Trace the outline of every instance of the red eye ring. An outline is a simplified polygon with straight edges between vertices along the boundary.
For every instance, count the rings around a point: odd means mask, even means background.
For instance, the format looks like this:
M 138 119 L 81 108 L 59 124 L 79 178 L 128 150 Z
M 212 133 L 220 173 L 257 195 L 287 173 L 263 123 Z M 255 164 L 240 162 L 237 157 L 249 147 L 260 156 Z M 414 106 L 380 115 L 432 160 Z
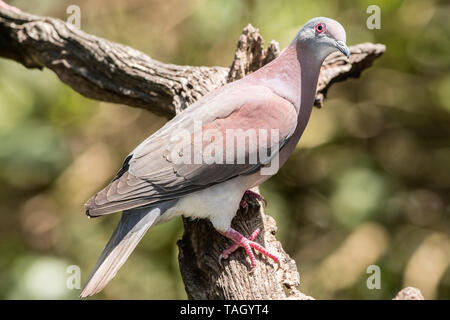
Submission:
M 320 34 L 325 32 L 326 31 L 325 24 L 323 23 L 318 23 L 317 25 L 316 23 L 315 29 L 316 33 Z

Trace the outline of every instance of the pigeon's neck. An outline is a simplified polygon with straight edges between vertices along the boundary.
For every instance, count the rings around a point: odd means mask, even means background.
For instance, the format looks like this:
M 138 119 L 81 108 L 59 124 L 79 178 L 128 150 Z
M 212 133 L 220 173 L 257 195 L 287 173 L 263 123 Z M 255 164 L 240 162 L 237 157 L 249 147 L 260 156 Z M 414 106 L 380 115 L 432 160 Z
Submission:
M 293 103 L 297 110 L 298 111 L 300 107 L 301 87 L 301 71 L 300 64 L 298 60 L 295 48 L 287 47 L 279 57 L 250 75 L 248 77 L 251 82 L 268 87 L 278 95 Z
M 309 54 L 307 50 L 302 50 L 302 48 L 293 44 L 284 50 L 279 57 L 260 69 L 248 76 L 249 80 L 266 86 L 273 90 L 275 93 L 291 102 L 295 107 L 299 114 L 301 109 L 305 109 L 311 108 L 314 101 L 316 86 L 322 60 L 318 61 L 313 54 Z
M 277 81 L 267 79 L 268 85 L 278 94 L 293 103 L 297 110 L 298 114 L 298 120 L 296 129 L 293 135 L 284 147 L 280 154 L 280 165 L 284 164 L 289 156 L 295 148 L 309 120 L 313 107 L 316 91 L 317 83 L 323 59 L 318 57 L 310 50 L 306 47 L 294 44 L 285 49 L 280 57 L 260 70 L 267 69 L 263 72 Z
M 301 96 L 300 107 L 298 115 L 298 120 L 297 127 L 292 140 L 296 140 L 298 141 L 304 130 L 308 122 L 313 106 L 316 94 L 316 90 L 321 66 L 325 57 L 318 56 L 316 52 L 308 47 L 308 43 L 297 42 L 293 47 L 295 46 L 295 51 L 297 55 L 297 60 L 301 67 L 301 90 L 300 88 Z

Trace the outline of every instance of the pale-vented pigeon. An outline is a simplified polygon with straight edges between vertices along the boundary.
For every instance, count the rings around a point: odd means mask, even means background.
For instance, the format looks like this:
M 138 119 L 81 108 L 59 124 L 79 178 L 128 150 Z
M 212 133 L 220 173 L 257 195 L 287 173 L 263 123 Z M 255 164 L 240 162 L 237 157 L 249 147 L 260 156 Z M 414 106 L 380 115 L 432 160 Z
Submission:
M 114 276 L 150 227 L 178 216 L 209 219 L 216 230 L 233 241 L 234 245 L 224 252 L 220 258 L 225 258 L 240 245 L 245 249 L 250 259 L 252 268 L 257 265 L 253 249 L 269 257 L 279 265 L 279 259 L 253 240 L 256 233 L 247 238 L 231 228 L 231 223 L 247 190 L 263 182 L 276 172 L 268 170 L 274 166 L 282 166 L 293 151 L 308 122 L 313 105 L 320 68 L 323 61 L 331 53 L 338 50 L 349 57 L 344 28 L 337 21 L 323 17 L 318 17 L 306 22 L 290 45 L 275 60 L 253 73 L 237 81 L 228 84 L 206 95 L 170 121 L 131 152 L 124 162 L 123 167 L 111 183 L 86 203 L 86 213 L 90 218 L 123 210 L 122 218 L 100 257 L 81 293 L 81 298 L 100 292 Z M 244 152 L 233 144 L 240 137 L 226 135 L 230 132 L 255 132 L 255 140 L 248 136 L 244 139 Z M 211 155 L 202 159 L 202 152 Z M 196 141 L 199 131 L 204 134 Z

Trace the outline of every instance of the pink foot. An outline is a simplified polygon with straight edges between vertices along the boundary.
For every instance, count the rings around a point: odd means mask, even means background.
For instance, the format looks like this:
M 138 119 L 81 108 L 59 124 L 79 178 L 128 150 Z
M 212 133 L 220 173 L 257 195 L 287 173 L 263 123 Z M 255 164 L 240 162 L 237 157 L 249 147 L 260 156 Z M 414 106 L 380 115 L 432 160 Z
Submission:
M 240 203 L 240 208 L 247 210 L 248 208 L 248 202 L 244 199 L 246 198 L 255 199 L 259 201 L 263 202 L 264 207 L 267 206 L 267 202 L 265 198 L 261 195 L 253 191 L 249 190 L 245 191 L 243 198 Z
M 242 210 L 243 208 L 246 212 L 248 209 L 248 204 L 246 200 L 241 200 L 239 205 Z
M 219 257 L 219 262 L 220 264 L 222 259 L 227 259 L 231 253 L 232 253 L 240 247 L 240 244 L 236 243 L 233 243 L 228 249 L 224 250 L 220 256 Z M 260 231 L 260 230 L 258 227 L 247 239 L 251 241 L 253 241 L 258 235 Z
M 230 228 L 227 232 L 220 232 L 225 236 L 234 241 L 235 243 L 223 252 L 219 257 L 219 262 L 220 264 L 222 259 L 227 259 L 230 254 L 235 251 L 238 247 L 242 246 L 245 250 L 251 261 L 251 265 L 252 271 L 256 266 L 256 259 L 252 250 L 252 248 L 258 251 L 262 254 L 270 258 L 277 263 L 279 270 L 280 266 L 280 261 L 278 257 L 270 252 L 259 244 L 253 241 L 257 236 L 261 230 L 259 228 L 254 231 L 248 239 L 234 229 Z
M 1 0 L 0 1 L 0 8 L 2 8 L 13 11 L 14 12 L 19 13 L 20 11 L 21 10 L 17 8 L 9 5 L 4 2 Z

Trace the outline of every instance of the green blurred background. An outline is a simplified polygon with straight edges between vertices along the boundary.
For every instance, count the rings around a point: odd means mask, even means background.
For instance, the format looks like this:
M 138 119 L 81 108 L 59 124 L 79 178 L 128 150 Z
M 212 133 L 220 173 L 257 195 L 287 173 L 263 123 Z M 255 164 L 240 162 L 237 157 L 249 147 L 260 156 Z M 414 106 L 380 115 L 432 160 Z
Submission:
M 370 41 L 387 44 L 387 52 L 357 80 L 350 80 L 333 86 L 322 109 L 315 109 L 299 147 L 277 176 L 265 183 L 261 189 L 269 204 L 266 212 L 275 216 L 279 226 L 278 236 L 287 252 L 296 260 L 301 276 L 301 291 L 318 298 L 347 299 L 390 299 L 404 286 L 418 286 L 426 298 L 450 299 L 450 293 L 450 33 L 450 7 L 447 1 L 375 1 L 381 7 L 381 30 L 366 29 L 367 8 L 374 1 L 342 1 L 203 0 L 13 1 L 6 1 L 30 13 L 67 19 L 66 8 L 73 3 L 81 7 L 81 30 L 135 47 L 160 61 L 177 64 L 230 66 L 241 29 L 249 22 L 258 27 L 266 42 L 275 38 L 285 48 L 304 22 L 315 16 L 327 16 L 339 20 L 346 28 L 349 45 Z M 89 100 L 62 84 L 51 71 L 28 70 L 14 62 L 0 58 L 0 299 L 73 299 L 80 291 L 67 289 L 67 266 L 79 265 L 83 284 L 118 221 L 119 215 L 89 220 L 84 216 L 83 203 L 111 179 L 130 150 L 167 121 L 142 110 Z M 178 267 L 176 242 L 182 234 L 181 219 L 156 227 L 145 237 L 124 267 L 97 299 L 186 299 Z M 373 263 L 381 268 L 381 290 L 368 290 L 366 268 Z

